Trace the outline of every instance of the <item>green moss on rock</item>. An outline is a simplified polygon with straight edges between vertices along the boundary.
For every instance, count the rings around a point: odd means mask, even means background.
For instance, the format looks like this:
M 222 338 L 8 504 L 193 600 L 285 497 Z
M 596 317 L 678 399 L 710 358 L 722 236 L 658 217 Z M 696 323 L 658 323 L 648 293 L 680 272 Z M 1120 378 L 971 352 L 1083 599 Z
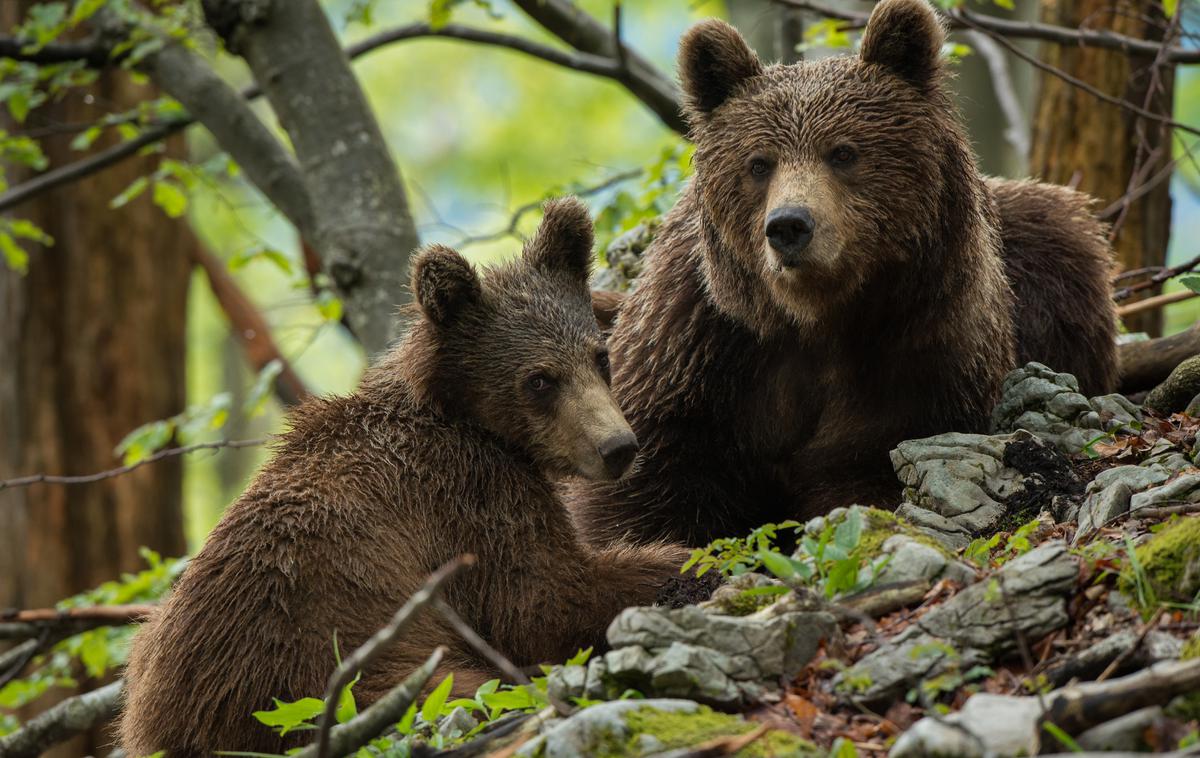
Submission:
M 865 526 L 859 544 L 863 554 L 869 557 L 875 557 L 883 553 L 882 545 L 891 537 L 897 534 L 902 534 L 916 542 L 929 546 L 937 550 L 948 559 L 952 559 L 956 556 L 943 545 L 905 520 L 888 511 L 870 507 L 853 506 L 859 508 L 865 519 Z
M 1127 560 L 1120 578 L 1119 587 L 1135 606 L 1145 613 L 1151 613 L 1160 602 L 1191 603 L 1200 591 L 1200 518 L 1182 518 L 1170 523 L 1135 548 L 1134 560 Z
M 670 712 L 648 707 L 629 712 L 623 719 L 631 734 L 625 744 L 611 746 L 613 750 L 606 758 L 642 755 L 651 744 L 654 752 L 690 747 L 718 738 L 746 734 L 759 726 L 737 716 L 716 712 L 702 705 L 694 712 Z M 771 756 L 795 756 L 818 755 L 819 751 L 813 744 L 784 731 L 773 730 L 734 755 L 746 758 L 767 758 Z

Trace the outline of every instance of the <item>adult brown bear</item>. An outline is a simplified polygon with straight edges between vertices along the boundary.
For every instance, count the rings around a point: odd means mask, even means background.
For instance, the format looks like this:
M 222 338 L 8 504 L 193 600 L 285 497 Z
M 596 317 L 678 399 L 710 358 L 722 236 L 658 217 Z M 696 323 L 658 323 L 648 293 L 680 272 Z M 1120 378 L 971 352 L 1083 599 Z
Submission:
M 781 519 L 809 517 L 852 502 L 895 503 L 900 493 L 886 454 L 899 441 L 947 431 L 984 431 L 1004 373 L 1030 359 L 1077 373 L 1086 392 L 1108 391 L 1115 375 L 1115 319 L 1108 287 L 1111 253 L 1084 196 L 1061 187 L 982 178 L 945 85 L 941 51 L 946 36 L 936 16 L 923 0 L 884 0 L 874 9 L 857 56 L 764 67 L 734 28 L 717 20 L 698 24 L 683 38 L 679 66 L 696 150 L 694 179 L 657 234 L 636 292 L 622 306 L 611 341 L 615 394 L 643 445 L 640 467 L 621 483 L 576 486 L 571 494 L 578 523 L 591 541 L 672 539 L 696 544 Z
M 450 581 L 443 596 L 482 636 L 520 666 L 563 660 L 581 647 L 603 644 L 607 624 L 624 606 L 653 603 L 659 588 L 677 576 L 688 551 L 668 545 L 594 550 L 581 545 L 549 476 L 620 477 L 632 463 L 637 443 L 609 394 L 607 352 L 590 309 L 587 286 L 593 229 L 585 207 L 575 199 L 547 204 L 543 224 L 521 259 L 482 277 L 452 249 L 433 247 L 420 254 L 413 267 L 413 291 L 421 313 L 403 341 L 368 372 L 355 395 L 309 401 L 291 414 L 292 429 L 280 439 L 274 457 L 217 526 L 158 614 L 136 636 L 127 673 L 128 700 L 121 727 L 121 745 L 131 757 L 164 750 L 173 758 L 209 756 L 219 749 L 279 753 L 311 735 L 304 732 L 281 739 L 250 715 L 279 699 L 320 696 L 335 665 L 334 634 L 343 652 L 355 649 L 384 624 L 438 565 L 465 552 L 477 555 L 477 566 Z M 433 611 L 421 614 L 353 688 L 360 704 L 370 703 L 408 675 L 438 643 L 450 646 L 445 665 L 455 674 L 455 691 L 466 696 L 496 673 Z

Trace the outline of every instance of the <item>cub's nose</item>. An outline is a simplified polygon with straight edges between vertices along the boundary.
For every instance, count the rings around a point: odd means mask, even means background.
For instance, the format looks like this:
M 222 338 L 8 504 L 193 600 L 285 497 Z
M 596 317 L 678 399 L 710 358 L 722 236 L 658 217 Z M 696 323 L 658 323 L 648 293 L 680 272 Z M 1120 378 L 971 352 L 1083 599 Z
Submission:
M 780 256 L 780 263 L 785 267 L 794 267 L 800 265 L 803 252 L 811 242 L 815 225 L 812 215 L 806 207 L 798 206 L 782 206 L 771 211 L 766 220 L 765 233 L 771 246 Z
M 612 479 L 618 479 L 627 473 L 633 462 L 638 450 L 638 441 L 632 431 L 627 430 L 610 436 L 598 445 L 597 450 L 603 461 L 606 471 Z

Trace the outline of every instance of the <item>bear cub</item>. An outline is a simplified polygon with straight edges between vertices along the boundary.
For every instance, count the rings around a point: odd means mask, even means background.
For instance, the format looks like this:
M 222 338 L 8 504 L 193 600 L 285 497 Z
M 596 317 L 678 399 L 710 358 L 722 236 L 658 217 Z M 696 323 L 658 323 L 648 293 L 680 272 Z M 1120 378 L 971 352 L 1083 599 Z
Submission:
M 415 259 L 411 282 L 418 310 L 405 338 L 366 374 L 356 394 L 311 400 L 296 410 L 269 463 L 227 512 L 157 615 L 135 637 L 127 673 L 128 701 L 119 736 L 127 755 L 145 755 L 164 749 L 174 758 L 231 750 L 280 753 L 308 736 L 280 738 L 251 715 L 281 700 L 321 696 L 335 664 L 334 638 L 344 655 L 376 632 L 439 565 L 463 553 L 475 554 L 478 564 L 450 580 L 442 596 L 482 636 L 519 666 L 563 660 L 584 646 L 602 645 L 609 621 L 626 606 L 651 603 L 689 554 L 683 548 L 664 545 L 591 549 L 580 543 L 552 481 L 565 475 L 614 480 L 629 471 L 638 448 L 636 439 L 609 391 L 608 354 L 592 312 L 587 284 L 592 257 L 592 225 L 584 204 L 569 197 L 546 204 L 544 222 L 519 259 L 480 276 L 460 254 L 441 245 L 424 249 Z M 450 646 L 442 669 L 454 672 L 456 694 L 468 696 L 498 673 L 461 641 L 436 611 L 426 610 L 354 687 L 359 706 L 372 703 L 411 672 L 439 643 Z

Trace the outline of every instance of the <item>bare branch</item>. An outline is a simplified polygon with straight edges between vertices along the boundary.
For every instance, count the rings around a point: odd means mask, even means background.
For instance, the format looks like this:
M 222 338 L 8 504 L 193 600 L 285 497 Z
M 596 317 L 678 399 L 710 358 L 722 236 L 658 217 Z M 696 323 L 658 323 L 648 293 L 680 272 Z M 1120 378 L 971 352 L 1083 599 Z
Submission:
M 529 678 L 506 657 L 488 643 L 443 600 L 439 598 L 435 602 L 438 610 L 468 645 L 492 664 L 511 680 L 524 685 L 531 684 Z M 573 708 L 556 697 L 547 693 L 550 703 L 561 716 L 570 716 Z
M 124 625 L 144 621 L 157 606 L 142 604 L 133 605 L 94 606 L 64 609 L 13 610 L 0 614 L 0 640 L 22 640 L 36 638 L 47 628 L 66 630 L 68 636 L 99 627 Z M 0 664 L 0 671 L 5 667 Z
M 243 440 L 222 440 L 200 443 L 161 450 L 134 463 L 92 474 L 67 476 L 59 475 L 38 474 L 6 480 L 0 480 L 0 491 L 10 488 L 23 487 L 38 484 L 74 485 L 91 483 L 123 475 L 149 464 L 168 458 L 203 450 L 260 446 L 266 443 L 266 439 L 247 439 Z
M 351 754 L 401 719 L 431 678 L 446 652 L 445 647 L 437 647 L 425 662 L 394 688 L 348 723 L 336 726 L 327 732 L 323 725 L 319 741 L 294 754 L 294 758 L 317 758 L 321 756 L 343 756 Z
M 6 758 L 35 758 L 49 748 L 114 717 L 119 711 L 124 681 L 119 680 L 98 689 L 66 700 L 32 719 L 17 731 L 0 738 L 0 754 Z
M 1007 122 L 1004 136 L 1016 151 L 1023 164 L 1028 158 L 1031 150 L 1029 128 L 1013 82 L 1007 60 L 998 44 L 980 32 L 972 30 L 967 32 L 972 44 L 987 64 L 998 104 Z
M 256 372 L 260 371 L 272 361 L 280 361 L 282 369 L 274 381 L 274 388 L 277 396 L 284 405 L 292 406 L 298 404 L 311 395 L 308 389 L 272 339 L 270 328 L 262 315 L 229 274 L 224 265 L 204 250 L 199 248 L 194 251 L 194 257 L 207 276 L 214 295 L 230 322 L 231 330 L 243 347 L 247 360 Z
M 32 46 L 29 41 L 7 36 L 0 36 L 0 58 L 10 59 L 42 65 L 65 63 L 83 60 L 90 68 L 102 68 L 119 62 L 120 57 L 115 58 L 111 56 L 111 47 L 96 37 L 71 42 L 53 42 L 40 47 Z
M 1195 298 L 1200 294 L 1189 290 L 1179 291 L 1156 295 L 1126 305 L 1118 306 L 1116 310 L 1118 317 L 1123 317 L 1143 312 L 1157 310 L 1169 305 Z
M 1110 31 L 1081 28 L 1075 29 L 1037 22 L 1016 21 L 979 14 L 958 7 L 948 13 L 938 11 L 953 29 L 978 28 L 1013 39 L 1034 39 L 1065 45 L 1076 45 L 1121 51 L 1130 55 L 1155 56 L 1163 46 L 1156 42 L 1118 34 Z M 823 16 L 848 22 L 846 28 L 863 28 L 870 14 L 847 10 L 829 4 L 807 0 L 772 0 L 777 3 L 791 7 L 811 11 Z M 1188 64 L 1200 62 L 1200 49 L 1184 48 L 1170 46 L 1165 58 L 1169 63 Z
M 389 623 L 373 635 L 342 662 L 330 677 L 325 696 L 325 708 L 319 723 L 319 732 L 314 744 L 316 758 L 328 758 L 331 754 L 331 730 L 335 722 L 336 708 L 342 692 L 358 673 L 365 668 L 397 639 L 418 612 L 435 600 L 447 581 L 455 575 L 462 567 L 475 565 L 475 556 L 466 554 L 446 563 L 427 579 L 425 583 L 394 615 Z M 344 751 L 335 753 L 341 755 Z
M 568 0 L 514 0 L 516 5 L 549 31 L 579 51 L 602 56 L 624 63 L 620 80 L 630 92 L 654 112 L 665 125 L 680 133 L 687 133 L 687 125 L 681 113 L 679 93 L 672 80 L 646 59 L 623 44 L 618 48 L 613 32 Z

